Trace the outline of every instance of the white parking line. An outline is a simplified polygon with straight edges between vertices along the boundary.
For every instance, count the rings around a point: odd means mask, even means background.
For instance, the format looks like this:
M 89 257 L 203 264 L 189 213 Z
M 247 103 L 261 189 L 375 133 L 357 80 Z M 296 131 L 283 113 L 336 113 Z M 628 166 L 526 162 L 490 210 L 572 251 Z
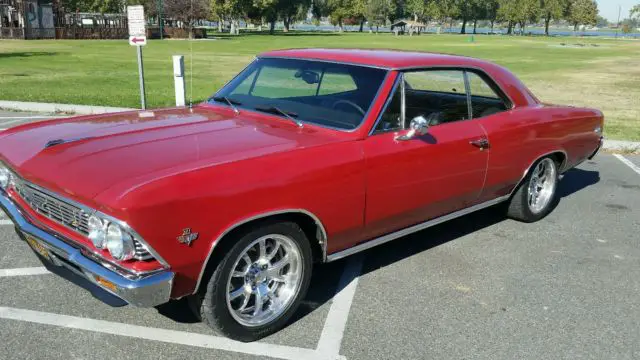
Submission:
M 47 115 L 45 116 L 0 116 L 0 120 L 7 119 L 45 119 L 52 118 L 65 117 L 63 116 L 51 115 Z
M 4 219 L 0 219 L 0 226 L 13 225 L 13 222 L 10 220 Z
M 349 314 L 355 293 L 361 271 L 363 260 L 362 255 L 350 258 L 338 285 L 338 290 L 334 298 L 328 314 L 325 323 L 317 348 L 318 353 L 325 355 L 330 359 L 337 359 L 339 356 L 341 345 L 348 319 Z
M 318 359 L 319 355 L 315 350 L 302 348 L 256 342 L 252 343 L 244 343 L 232 340 L 226 338 L 195 333 L 139 326 L 58 314 L 7 307 L 0 307 L 0 318 L 62 327 L 136 338 L 211 349 L 215 349 L 258 356 L 292 360 L 309 359 Z
M 7 277 L 24 276 L 41 275 L 51 273 L 44 267 L 33 267 L 29 268 L 20 268 L 4 269 L 0 269 L 0 277 Z
M 330 360 L 345 359 L 339 354 L 350 310 L 355 293 L 362 265 L 362 256 L 355 256 L 348 261 L 340 280 L 328 314 L 316 350 L 257 342 L 253 343 L 242 343 L 222 337 L 164 329 L 153 328 L 113 322 L 30 310 L 6 307 L 0 307 L 0 319 L 8 319 L 77 329 L 185 345 L 267 357 L 295 360 L 301 359 Z M 0 277 L 6 277 L 49 274 L 45 267 L 34 268 L 0 269 Z
M 619 154 L 614 154 L 614 156 L 620 160 L 622 162 L 629 167 L 638 174 L 640 175 L 640 168 L 631 161 L 623 156 Z

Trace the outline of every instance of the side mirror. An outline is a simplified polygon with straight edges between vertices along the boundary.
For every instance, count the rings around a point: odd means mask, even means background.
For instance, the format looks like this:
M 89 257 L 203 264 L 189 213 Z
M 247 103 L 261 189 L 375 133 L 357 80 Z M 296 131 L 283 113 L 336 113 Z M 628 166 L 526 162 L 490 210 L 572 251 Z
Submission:
M 417 116 L 411 120 L 409 130 L 403 135 L 396 136 L 396 140 L 401 141 L 405 141 L 413 139 L 415 136 L 419 136 L 426 135 L 429 127 L 427 119 L 422 116 Z

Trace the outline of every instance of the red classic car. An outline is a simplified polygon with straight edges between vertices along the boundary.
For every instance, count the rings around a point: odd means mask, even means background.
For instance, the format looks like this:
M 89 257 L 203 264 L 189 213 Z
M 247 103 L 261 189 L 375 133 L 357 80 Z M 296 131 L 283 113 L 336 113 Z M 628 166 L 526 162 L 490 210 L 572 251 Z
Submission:
M 304 49 L 265 52 L 205 103 L 193 107 L 76 117 L 29 124 L 8 130 L 0 134 L 0 203 L 15 223 L 18 233 L 51 268 L 91 283 L 94 294 L 102 299 L 119 299 L 136 306 L 154 306 L 185 296 L 197 315 L 227 336 L 244 341 L 256 340 L 285 326 L 307 292 L 314 263 L 333 261 L 453 218 L 504 202 L 508 217 L 527 222 L 537 221 L 551 212 L 558 200 L 556 190 L 560 175 L 596 154 L 602 141 L 603 115 L 597 110 L 542 104 L 512 73 L 493 63 L 465 57 L 415 52 L 341 49 Z

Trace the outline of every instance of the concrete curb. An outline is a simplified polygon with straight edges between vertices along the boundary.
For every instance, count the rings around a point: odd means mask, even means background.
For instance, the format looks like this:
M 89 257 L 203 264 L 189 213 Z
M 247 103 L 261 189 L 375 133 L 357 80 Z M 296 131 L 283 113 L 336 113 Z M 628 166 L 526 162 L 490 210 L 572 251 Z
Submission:
M 76 105 L 72 104 L 41 103 L 13 101 L 8 101 L 0 100 L 0 109 L 5 109 L 21 111 L 40 112 L 52 113 L 61 112 L 85 115 L 83 114 L 98 114 L 114 112 L 119 112 L 137 110 L 130 108 L 124 108 L 100 106 Z
M 622 152 L 631 152 L 640 153 L 640 142 L 626 141 L 618 140 L 614 140 L 604 139 L 603 150 Z

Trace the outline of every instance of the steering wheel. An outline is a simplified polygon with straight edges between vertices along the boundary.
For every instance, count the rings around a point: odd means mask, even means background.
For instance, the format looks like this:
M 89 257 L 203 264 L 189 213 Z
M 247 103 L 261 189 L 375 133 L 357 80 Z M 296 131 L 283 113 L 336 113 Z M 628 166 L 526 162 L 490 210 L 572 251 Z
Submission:
M 365 112 L 360 106 L 353 102 L 349 100 L 345 100 L 343 99 L 335 102 L 332 106 L 333 109 L 342 104 L 344 104 L 349 105 L 355 109 L 363 116 L 365 116 Z

